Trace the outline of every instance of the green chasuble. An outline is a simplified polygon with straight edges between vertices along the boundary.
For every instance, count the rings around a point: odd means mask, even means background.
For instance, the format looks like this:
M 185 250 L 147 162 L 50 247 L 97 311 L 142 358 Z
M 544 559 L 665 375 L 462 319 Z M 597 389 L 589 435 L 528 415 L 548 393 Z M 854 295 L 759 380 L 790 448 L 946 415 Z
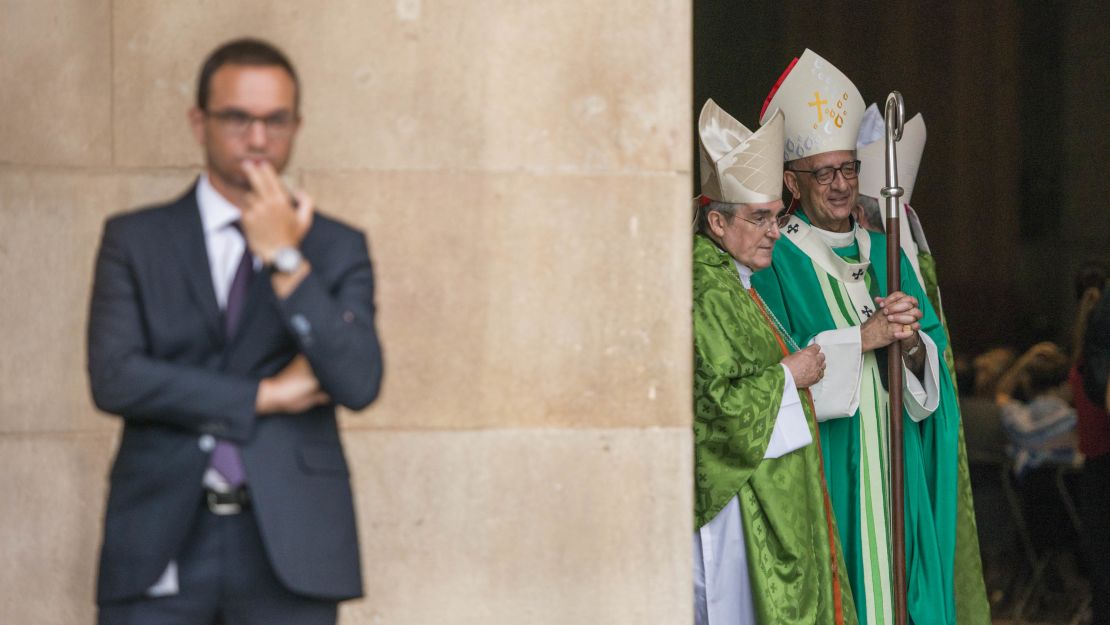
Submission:
M 889 522 L 889 402 L 883 380 L 886 352 L 864 354 L 860 376 L 859 409 L 850 417 L 829 419 L 820 424 L 827 484 L 840 530 L 860 623 L 889 625 L 893 608 Z M 903 410 L 906 550 L 909 618 L 916 625 L 951 625 L 956 623 L 954 572 L 957 515 L 959 418 L 957 399 L 947 365 L 941 359 L 939 379 L 940 401 L 934 413 L 917 423 Z M 813 250 L 824 243 L 800 213 L 791 220 L 775 250 L 772 267 L 753 275 L 752 283 L 798 345 L 804 345 L 821 332 L 861 325 L 874 310 L 875 303 L 858 302 L 859 284 L 849 287 L 847 275 L 863 281 L 871 296 L 886 295 L 886 236 L 857 230 L 856 245 L 841 251 L 839 274 L 834 276 L 801 248 Z M 924 315 L 920 325 L 942 353 L 947 347 L 946 334 L 904 254 L 901 258 L 901 290 L 916 298 Z
M 694 337 L 695 527 L 706 525 L 736 496 L 740 504 L 756 618 L 761 625 L 834 625 L 838 602 L 844 623 L 857 623 L 835 523 L 830 512 L 821 473 L 822 465 L 812 408 L 803 396 L 802 403 L 814 443 L 774 459 L 764 459 L 780 407 L 785 383 L 782 348 L 772 326 L 749 291 L 744 288 L 731 257 L 703 235 L 695 235 L 693 250 L 693 333 Z

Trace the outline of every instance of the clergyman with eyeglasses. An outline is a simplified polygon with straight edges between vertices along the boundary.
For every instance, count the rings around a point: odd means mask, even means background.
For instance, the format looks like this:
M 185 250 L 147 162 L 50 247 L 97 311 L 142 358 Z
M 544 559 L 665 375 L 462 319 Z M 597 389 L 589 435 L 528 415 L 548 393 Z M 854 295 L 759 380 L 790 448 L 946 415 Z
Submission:
M 900 340 L 902 351 L 906 569 L 909 620 L 915 623 L 955 624 L 957 599 L 964 605 L 986 605 L 982 584 L 954 588 L 954 561 L 968 561 L 955 551 L 974 549 L 974 543 L 957 542 L 958 452 L 959 414 L 952 379 L 940 355 L 948 344 L 942 325 L 905 255 L 900 252 L 901 288 L 887 293 L 886 236 L 863 229 L 851 219 L 859 188 L 860 165 L 855 149 L 865 101 L 851 81 L 829 62 L 808 50 L 785 71 L 768 97 L 761 115 L 763 124 L 772 122 L 777 109 L 785 113 L 784 184 L 794 198 L 795 208 L 769 268 L 752 276 L 752 282 L 792 339 L 800 345 L 820 344 L 829 365 L 825 377 L 811 389 L 818 419 L 828 487 L 844 548 L 851 586 L 860 623 L 892 623 L 893 619 L 892 556 L 889 529 L 889 410 L 886 347 Z
M 383 371 L 374 317 L 374 282 L 364 234 L 317 212 L 308 194 L 287 189 L 279 175 L 288 162 L 300 122 L 300 86 L 294 67 L 280 50 L 261 40 L 240 39 L 217 48 L 203 64 L 189 121 L 205 156 L 205 167 L 195 184 L 176 200 L 112 217 L 106 222 L 97 260 L 88 329 L 88 367 L 95 406 L 122 419 L 122 435 L 112 469 L 101 550 L 97 595 L 99 623 L 242 623 L 335 624 L 338 602 L 363 594 L 353 501 L 335 413 L 337 404 L 358 410 L 376 399 Z
M 825 359 L 818 345 L 799 349 L 761 299 L 750 281 L 752 274 L 769 266 L 787 216 L 781 198 L 783 116 L 779 113 L 754 134 L 709 99 L 699 117 L 701 195 L 696 199 L 693 253 L 694 418 L 695 450 L 694 612 L 696 625 L 745 625 L 754 623 L 855 625 L 856 620 L 841 547 L 822 474 L 822 461 L 813 406 L 807 390 L 825 374 Z

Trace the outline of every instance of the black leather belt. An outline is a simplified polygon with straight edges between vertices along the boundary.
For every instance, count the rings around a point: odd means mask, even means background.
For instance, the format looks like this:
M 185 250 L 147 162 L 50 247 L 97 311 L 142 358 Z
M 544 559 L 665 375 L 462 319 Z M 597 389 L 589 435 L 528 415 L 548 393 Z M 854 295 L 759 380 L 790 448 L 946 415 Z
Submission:
M 249 510 L 251 506 L 249 493 L 246 486 L 240 486 L 234 490 L 227 492 L 220 492 L 205 488 L 205 502 L 210 512 L 220 516 L 238 514 L 245 510 Z

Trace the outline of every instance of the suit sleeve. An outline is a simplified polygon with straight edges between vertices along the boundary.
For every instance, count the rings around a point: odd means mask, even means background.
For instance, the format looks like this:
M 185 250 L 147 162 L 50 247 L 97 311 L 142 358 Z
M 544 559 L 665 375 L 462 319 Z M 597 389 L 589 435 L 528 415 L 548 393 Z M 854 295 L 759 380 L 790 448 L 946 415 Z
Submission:
M 168 362 L 151 357 L 145 330 L 146 323 L 134 266 L 127 247 L 127 230 L 118 218 L 106 224 L 96 263 L 87 337 L 88 357 L 87 363 L 93 400 L 98 408 L 129 420 L 152 421 L 240 441 L 247 440 L 253 428 L 258 380 L 203 368 Z
M 357 410 L 369 405 L 378 395 L 383 372 L 381 350 L 375 327 L 374 288 L 373 273 L 365 238 L 362 234 L 346 238 L 346 248 L 339 252 L 340 264 L 339 278 L 330 287 L 313 269 L 285 300 L 279 300 L 278 305 L 287 325 L 307 358 L 323 390 L 338 404 Z

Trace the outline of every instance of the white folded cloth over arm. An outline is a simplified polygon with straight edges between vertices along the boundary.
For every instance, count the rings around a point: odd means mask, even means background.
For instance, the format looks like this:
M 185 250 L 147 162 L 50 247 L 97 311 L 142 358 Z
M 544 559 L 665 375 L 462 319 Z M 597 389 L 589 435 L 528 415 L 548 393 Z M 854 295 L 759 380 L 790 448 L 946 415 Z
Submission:
M 863 361 L 861 332 L 858 326 L 825 331 L 816 335 L 808 344 L 819 344 L 826 360 L 826 369 L 824 378 L 810 388 L 818 421 L 849 417 L 855 414 L 859 405 L 859 393 Z
M 780 407 L 764 458 L 778 458 L 788 453 L 804 447 L 812 442 L 812 436 L 802 406 L 802 401 L 794 379 L 788 367 L 781 365 L 785 373 L 785 383 Z

